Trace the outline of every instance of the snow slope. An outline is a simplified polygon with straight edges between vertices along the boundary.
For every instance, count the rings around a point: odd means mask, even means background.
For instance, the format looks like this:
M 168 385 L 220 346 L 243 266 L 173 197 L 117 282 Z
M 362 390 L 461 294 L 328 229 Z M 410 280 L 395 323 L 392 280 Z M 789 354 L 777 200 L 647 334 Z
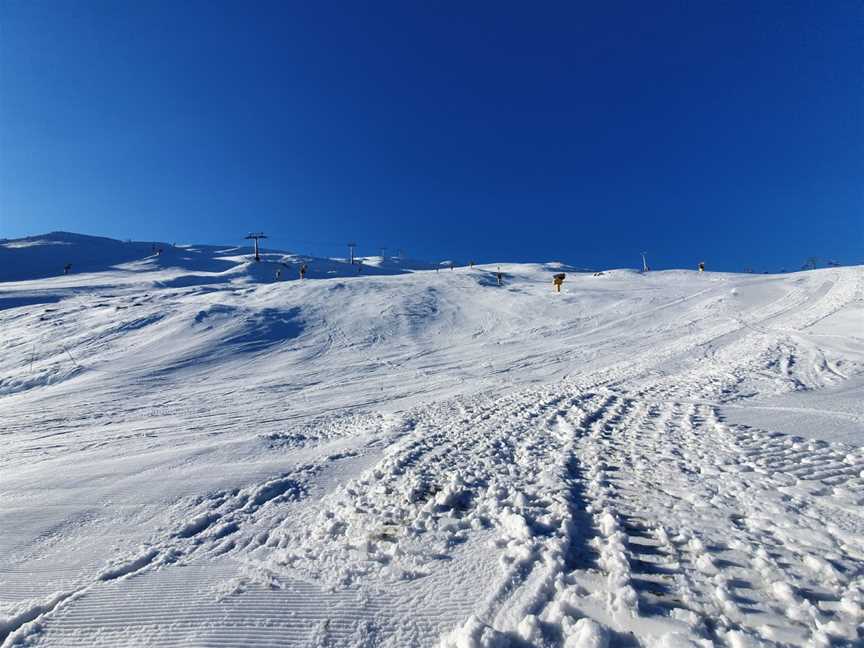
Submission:
M 838 268 L 770 277 L 685 271 L 577 273 L 560 264 L 502 264 L 506 285 L 496 286 L 496 266 L 432 270 L 417 262 L 369 258 L 359 266 L 268 251 L 260 264 L 248 261 L 248 249 L 211 246 L 151 246 L 60 233 L 0 244 L 0 472 L 0 646 L 662 646 L 857 645 L 864 636 L 864 423 L 864 268 Z M 551 292 L 551 274 L 568 271 L 561 295 Z M 74 252 L 79 260 L 65 277 L 61 269 Z M 296 269 L 305 261 L 310 273 L 300 282 Z

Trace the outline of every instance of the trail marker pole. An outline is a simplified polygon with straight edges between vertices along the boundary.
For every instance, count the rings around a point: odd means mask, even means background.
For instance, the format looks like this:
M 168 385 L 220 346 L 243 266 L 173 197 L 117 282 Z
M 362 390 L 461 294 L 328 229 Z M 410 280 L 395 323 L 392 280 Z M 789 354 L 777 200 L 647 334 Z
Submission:
M 354 262 L 354 248 L 355 250 L 357 244 L 352 242 L 351 242 L 349 243 L 348 243 L 350 262 L 353 266 Z

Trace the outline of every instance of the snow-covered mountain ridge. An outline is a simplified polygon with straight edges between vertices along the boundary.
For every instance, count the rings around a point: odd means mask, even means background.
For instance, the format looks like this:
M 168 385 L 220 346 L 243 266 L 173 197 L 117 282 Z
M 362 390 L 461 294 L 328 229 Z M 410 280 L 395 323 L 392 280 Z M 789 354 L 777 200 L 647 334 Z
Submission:
M 850 645 L 859 640 L 864 602 L 864 472 L 864 267 L 836 268 L 783 275 L 745 275 L 691 271 L 579 273 L 559 263 L 441 268 L 397 259 L 365 258 L 361 265 L 266 250 L 258 264 L 244 248 L 131 243 L 60 233 L 0 243 L 0 404 L 4 445 L 0 468 L 0 644 L 71 645 L 568 645 Z M 560 294 L 553 292 L 552 274 L 568 273 Z

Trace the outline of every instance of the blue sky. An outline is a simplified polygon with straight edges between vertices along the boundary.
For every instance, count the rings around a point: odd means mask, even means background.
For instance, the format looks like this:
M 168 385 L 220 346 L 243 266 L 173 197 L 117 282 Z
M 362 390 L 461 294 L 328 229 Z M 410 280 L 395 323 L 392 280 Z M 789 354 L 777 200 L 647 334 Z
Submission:
M 0 237 L 15 237 L 58 229 L 132 239 L 214 243 L 239 242 L 250 229 L 268 232 L 273 246 L 321 255 L 341 255 L 348 240 L 357 240 L 361 253 L 375 253 L 382 245 L 420 258 L 489 261 L 562 260 L 592 267 L 635 266 L 643 249 L 654 267 L 691 267 L 704 258 L 712 269 L 795 269 L 811 254 L 848 263 L 864 263 L 864 97 L 860 72 L 864 53 L 864 19 L 858 2 L 612 2 L 608 3 L 444 2 L 80 2 L 3 0 L 0 4 Z

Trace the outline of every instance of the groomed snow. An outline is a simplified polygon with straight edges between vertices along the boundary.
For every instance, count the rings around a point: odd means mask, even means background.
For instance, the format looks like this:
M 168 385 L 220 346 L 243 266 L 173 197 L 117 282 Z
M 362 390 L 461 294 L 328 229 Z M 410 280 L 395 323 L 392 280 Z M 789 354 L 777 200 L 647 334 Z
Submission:
M 580 273 L 562 264 L 501 264 L 505 285 L 497 287 L 497 265 L 454 268 L 371 256 L 360 266 L 266 250 L 261 263 L 251 262 L 246 248 L 118 242 L 63 232 L 0 244 L 0 646 L 517 646 L 852 646 L 864 641 L 864 267 L 836 268 L 784 275 L 744 275 L 685 271 Z M 552 292 L 551 276 L 567 272 L 561 294 Z

